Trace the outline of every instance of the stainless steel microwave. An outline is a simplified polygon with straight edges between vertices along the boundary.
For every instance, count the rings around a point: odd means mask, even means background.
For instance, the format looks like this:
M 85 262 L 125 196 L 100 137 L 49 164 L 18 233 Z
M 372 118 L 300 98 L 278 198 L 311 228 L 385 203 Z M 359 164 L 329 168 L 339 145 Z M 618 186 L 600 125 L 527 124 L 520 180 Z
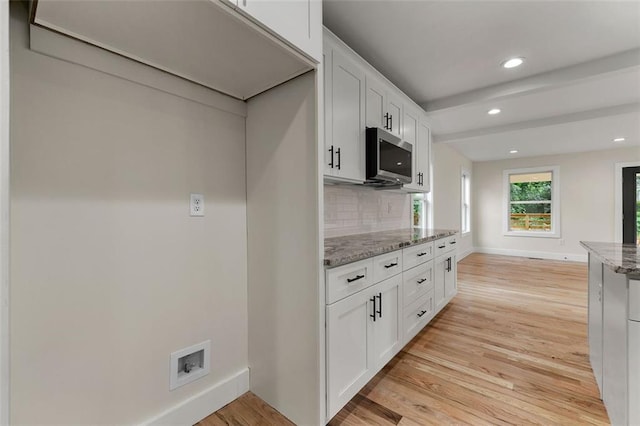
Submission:
M 398 137 L 382 129 L 373 127 L 375 128 L 366 128 L 366 178 L 368 184 L 387 184 L 396 185 L 410 183 L 413 175 L 412 168 L 412 154 L 413 148 L 411 144 L 402 140 Z

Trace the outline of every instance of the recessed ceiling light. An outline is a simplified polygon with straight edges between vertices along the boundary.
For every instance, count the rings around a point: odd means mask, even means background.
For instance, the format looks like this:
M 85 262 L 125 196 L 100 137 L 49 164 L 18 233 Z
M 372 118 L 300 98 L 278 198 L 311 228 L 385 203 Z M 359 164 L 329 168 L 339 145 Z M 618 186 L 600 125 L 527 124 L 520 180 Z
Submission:
M 618 137 L 620 138 L 615 138 L 614 137 L 613 142 L 621 142 L 625 141 L 625 138 L 624 137 Z
M 518 150 L 510 150 L 509 153 L 512 154 L 518 153 Z
M 524 58 L 522 57 L 515 57 L 507 60 L 502 63 L 502 67 L 509 69 L 514 68 L 519 66 L 524 62 Z
M 488 111 L 489 116 L 490 115 L 495 115 L 500 113 L 501 111 L 501 110 L 497 108 L 494 108 Z

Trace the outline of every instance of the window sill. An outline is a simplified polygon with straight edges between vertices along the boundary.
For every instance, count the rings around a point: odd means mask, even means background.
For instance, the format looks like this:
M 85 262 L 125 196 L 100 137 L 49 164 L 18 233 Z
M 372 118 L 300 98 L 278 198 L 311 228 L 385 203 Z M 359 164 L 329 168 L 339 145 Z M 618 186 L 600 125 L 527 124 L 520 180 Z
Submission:
M 461 232 L 461 236 L 464 237 L 466 237 L 471 235 L 471 231 L 466 231 L 468 232 Z
M 504 236 L 519 237 L 523 237 L 546 238 L 561 238 L 561 236 L 558 232 L 550 233 L 535 232 L 519 231 L 508 231 L 503 233 Z

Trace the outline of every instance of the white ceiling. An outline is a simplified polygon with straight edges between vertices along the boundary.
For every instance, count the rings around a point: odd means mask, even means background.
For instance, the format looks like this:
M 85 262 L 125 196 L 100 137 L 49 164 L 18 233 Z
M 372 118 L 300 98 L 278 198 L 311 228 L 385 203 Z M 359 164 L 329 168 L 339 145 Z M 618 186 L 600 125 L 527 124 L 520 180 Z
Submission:
M 475 162 L 513 157 L 509 150 L 517 149 L 521 157 L 604 149 L 621 146 L 640 145 L 640 1 L 408 1 L 324 0 L 324 24 L 430 113 L 434 142 L 450 144 Z M 512 56 L 525 56 L 524 66 L 510 70 L 503 69 L 499 63 Z M 485 113 L 493 107 L 502 109 L 502 114 L 490 116 Z M 615 144 L 610 140 L 621 135 L 628 139 L 622 144 Z

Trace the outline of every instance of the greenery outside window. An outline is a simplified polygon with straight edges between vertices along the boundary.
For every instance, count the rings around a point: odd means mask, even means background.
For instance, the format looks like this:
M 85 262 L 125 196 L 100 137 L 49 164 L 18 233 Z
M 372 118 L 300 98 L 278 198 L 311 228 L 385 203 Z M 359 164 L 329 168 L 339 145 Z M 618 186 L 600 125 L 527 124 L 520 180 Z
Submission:
M 559 222 L 559 174 L 558 167 L 544 167 L 542 168 L 514 169 L 504 171 L 505 225 L 505 234 L 519 236 L 556 237 L 560 237 Z

